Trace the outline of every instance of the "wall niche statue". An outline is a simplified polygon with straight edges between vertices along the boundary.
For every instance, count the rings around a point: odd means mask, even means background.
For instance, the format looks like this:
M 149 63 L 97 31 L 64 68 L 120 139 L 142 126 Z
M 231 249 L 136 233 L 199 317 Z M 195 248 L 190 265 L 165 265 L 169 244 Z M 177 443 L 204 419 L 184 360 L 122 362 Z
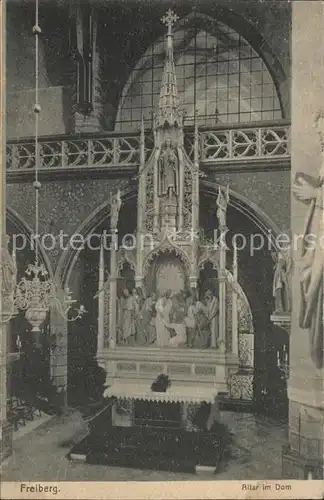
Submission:
M 1 282 L 2 304 L 2 308 L 5 313 L 11 310 L 13 306 L 13 297 L 16 285 L 17 271 L 16 265 L 12 257 L 9 252 L 8 248 L 9 240 L 9 236 L 4 235 L 2 243 L 1 254 Z
M 178 195 L 178 172 L 179 162 L 177 153 L 174 147 L 170 138 L 167 138 L 165 142 L 163 147 L 158 161 L 159 183 L 159 195 L 162 196 L 166 195 L 170 191 Z
M 289 313 L 291 310 L 290 283 L 291 271 L 291 259 L 289 250 L 281 250 L 276 253 L 274 251 L 272 255 L 275 264 L 274 267 L 273 290 L 273 294 L 275 305 L 275 309 L 273 314 L 280 314 Z

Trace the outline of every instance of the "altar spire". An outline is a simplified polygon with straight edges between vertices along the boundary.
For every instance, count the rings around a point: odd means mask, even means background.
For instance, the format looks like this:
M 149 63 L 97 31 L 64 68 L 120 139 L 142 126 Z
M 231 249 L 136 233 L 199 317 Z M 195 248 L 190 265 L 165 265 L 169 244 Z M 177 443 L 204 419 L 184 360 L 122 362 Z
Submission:
M 177 87 L 173 48 L 173 37 L 172 28 L 179 18 L 170 8 L 166 14 L 160 21 L 167 26 L 168 30 L 166 38 L 166 48 L 165 61 L 161 84 L 159 101 L 155 116 L 155 128 L 177 126 L 181 126 L 183 114 L 179 111 L 179 99 Z

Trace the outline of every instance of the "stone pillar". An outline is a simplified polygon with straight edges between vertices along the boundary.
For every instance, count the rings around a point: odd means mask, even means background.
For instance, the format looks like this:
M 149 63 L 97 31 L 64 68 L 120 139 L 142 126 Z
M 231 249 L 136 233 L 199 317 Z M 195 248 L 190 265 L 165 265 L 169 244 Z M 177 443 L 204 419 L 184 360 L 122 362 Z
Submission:
M 159 226 L 159 208 L 158 187 L 158 160 L 160 152 L 160 150 L 157 150 L 155 155 L 153 171 L 153 188 L 154 192 L 153 193 L 154 215 L 153 229 L 155 233 L 158 230 Z
M 178 147 L 179 169 L 179 192 L 178 213 L 178 230 L 182 232 L 183 226 L 183 214 L 184 192 L 184 163 L 182 150 Z
M 97 347 L 97 359 L 99 359 L 101 355 L 104 348 L 105 338 L 105 327 L 104 323 L 105 319 L 105 289 L 104 291 L 105 278 L 104 273 L 105 275 L 104 252 L 103 244 L 102 241 L 100 247 L 99 264 L 99 268 L 98 291 L 98 324 Z
M 237 248 L 234 244 L 233 257 L 233 277 L 232 300 L 232 352 L 236 357 L 239 354 L 238 349 L 238 308 L 238 294 L 237 290 L 238 280 L 238 271 L 237 252 Z
M 67 334 L 68 332 L 66 319 L 54 308 L 50 311 L 50 330 L 53 341 L 53 347 L 51 352 L 50 367 L 51 377 L 56 388 L 59 394 L 57 403 L 63 408 L 67 406 L 67 393 L 68 371 L 68 361 L 67 357 L 68 353 L 68 341 Z
M 226 269 L 226 249 L 225 245 L 221 241 L 220 248 L 220 262 L 218 274 L 219 284 L 219 345 L 221 352 L 225 352 L 226 323 L 226 291 L 227 281 L 225 269 Z M 226 234 L 227 227 L 223 226 L 220 229 L 221 234 Z
M 7 387 L 8 383 L 7 376 L 7 337 L 8 323 L 1 320 L 0 343 L 0 462 L 11 454 L 12 444 L 12 430 L 11 426 L 7 421 Z
M 12 429 L 10 425 L 7 421 L 7 360 L 8 320 L 9 318 L 6 314 L 6 302 L 3 295 L 3 284 L 1 279 L 0 304 L 0 462 L 11 453 L 12 445 Z M 0 248 L 2 252 L 0 266 L 0 272 L 2 273 L 3 260 L 6 258 L 3 249 L 5 247 L 6 233 L 6 185 L 5 178 L 6 168 L 0 168 L 0 189 L 1 193 L 0 222 Z M 5 79 L 3 78 L 3 84 L 0 88 L 0 107 L 1 125 L 4 126 L 4 111 Z M 0 8 L 0 29 L 1 33 L 5 33 L 6 25 L 5 20 L 6 6 L 2 4 Z M 5 146 L 3 143 L 4 138 L 4 134 L 0 134 L 0 150 L 3 151 Z M 0 45 L 0 50 L 3 51 L 4 38 L 1 36 Z M 2 74 L 5 75 L 5 68 L 1 66 Z
M 74 119 L 74 129 L 75 133 L 89 133 L 98 132 L 102 131 L 103 111 L 103 100 L 101 84 L 101 71 L 102 65 L 100 55 L 97 50 L 94 54 L 93 72 L 94 70 L 93 79 L 93 108 L 92 112 L 88 115 L 83 114 L 78 111 L 75 112 Z
M 117 341 L 116 337 L 117 323 L 117 256 L 116 254 L 118 242 L 118 234 L 115 227 L 112 227 L 112 243 L 110 251 L 110 271 L 109 294 L 110 305 L 109 314 L 109 345 L 110 349 L 115 349 Z
M 323 388 L 323 380 L 324 370 L 316 367 L 310 355 L 310 334 L 308 330 L 300 327 L 299 319 L 301 300 L 300 275 L 302 238 L 298 237 L 298 245 L 294 244 L 293 252 L 294 270 L 292 278 L 292 307 L 290 349 L 290 377 L 288 383 L 289 413 L 289 442 L 283 453 L 283 478 L 307 479 L 308 478 L 319 479 L 323 477 L 324 407 Z M 297 173 L 303 173 L 318 180 L 322 159 L 319 137 L 314 126 L 316 114 L 324 107 L 324 36 L 323 32 L 324 14 L 323 2 L 298 1 L 292 3 L 292 99 L 291 156 L 292 161 L 291 180 L 293 185 Z M 310 205 L 302 202 L 292 195 L 291 210 L 291 220 L 292 234 L 295 238 L 304 233 L 305 224 Z

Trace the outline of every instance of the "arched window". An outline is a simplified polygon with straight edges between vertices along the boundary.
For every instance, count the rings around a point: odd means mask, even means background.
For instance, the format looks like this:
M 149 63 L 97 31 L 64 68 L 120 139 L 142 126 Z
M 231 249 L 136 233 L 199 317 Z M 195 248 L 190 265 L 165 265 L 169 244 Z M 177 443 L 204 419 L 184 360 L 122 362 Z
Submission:
M 242 36 L 227 26 L 209 18 L 195 16 L 191 21 L 186 17 L 174 32 L 174 57 L 176 69 L 177 83 L 181 106 L 186 111 L 185 125 L 193 121 L 195 107 L 199 110 L 199 125 L 230 124 L 271 120 L 283 118 L 279 97 L 272 77 L 263 60 Z M 116 130 L 123 131 L 138 130 L 142 114 L 148 127 L 152 120 L 152 111 L 158 102 L 165 54 L 165 40 L 160 38 L 144 55 L 135 68 L 123 92 L 116 119 Z

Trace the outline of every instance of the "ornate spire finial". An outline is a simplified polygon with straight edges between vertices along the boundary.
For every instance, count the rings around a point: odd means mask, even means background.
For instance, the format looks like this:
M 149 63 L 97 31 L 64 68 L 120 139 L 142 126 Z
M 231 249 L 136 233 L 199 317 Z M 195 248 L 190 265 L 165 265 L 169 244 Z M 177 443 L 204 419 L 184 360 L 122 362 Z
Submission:
M 173 11 L 170 8 L 166 13 L 161 19 L 161 22 L 167 26 L 168 28 L 168 34 L 170 34 L 172 30 L 173 25 L 179 20 L 179 16 Z
M 172 27 L 178 20 L 179 18 L 170 8 L 160 21 L 168 27 L 165 63 L 162 77 L 160 94 L 158 107 L 155 114 L 155 129 L 167 126 L 172 127 L 182 127 L 183 116 L 180 112 L 179 107 L 179 100 L 177 88 L 176 76 L 173 51 L 173 46 Z

